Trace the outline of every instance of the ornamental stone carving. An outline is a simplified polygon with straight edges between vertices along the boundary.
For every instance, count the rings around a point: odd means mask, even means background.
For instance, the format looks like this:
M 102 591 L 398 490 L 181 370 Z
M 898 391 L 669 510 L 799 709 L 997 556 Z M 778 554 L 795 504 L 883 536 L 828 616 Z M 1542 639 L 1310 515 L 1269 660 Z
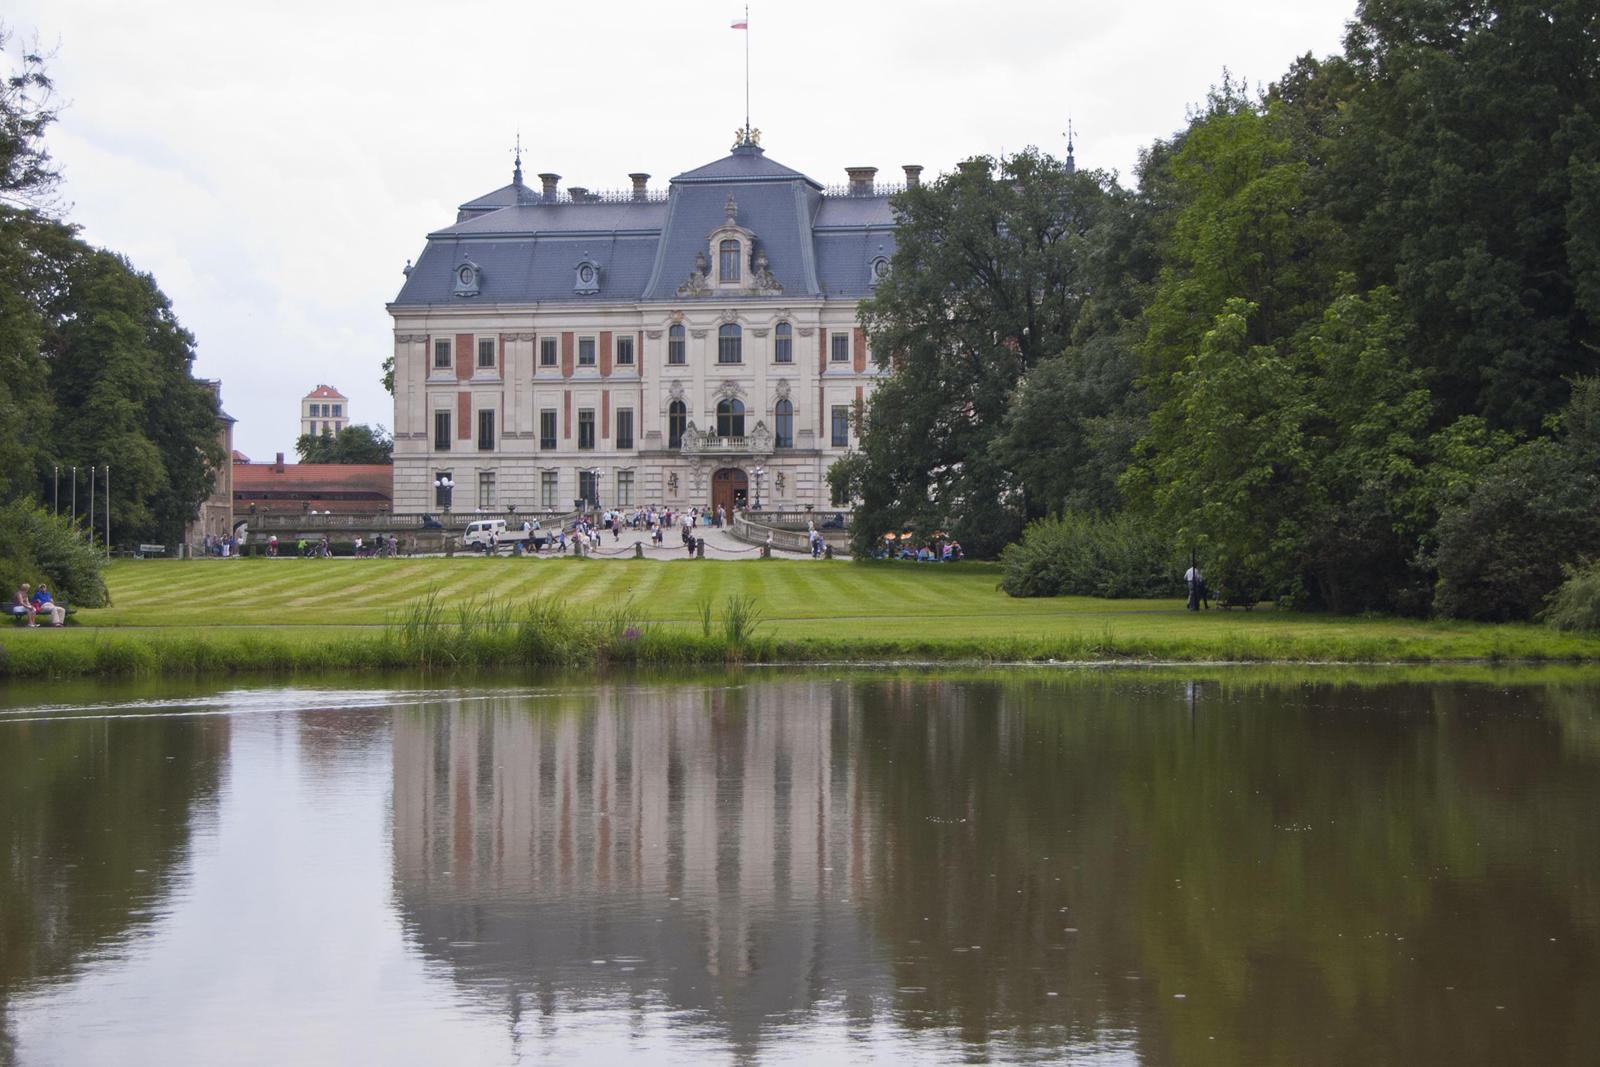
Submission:
M 745 389 L 737 382 L 731 379 L 725 379 L 718 387 L 715 394 L 718 398 L 729 399 L 737 398 L 742 400 L 746 395 Z
M 674 380 L 669 384 L 668 393 L 670 398 L 676 400 L 682 400 L 685 396 L 684 383 L 680 380 Z
M 765 426 L 764 421 L 758 420 L 749 436 L 749 443 L 752 451 L 761 452 L 768 451 L 771 446 L 771 433 Z
M 396 343 L 425 343 L 428 339 L 428 335 L 424 334 L 396 334 Z
M 780 378 L 776 382 L 773 388 L 773 395 L 775 400 L 789 399 L 790 395 L 790 385 L 787 379 Z
M 751 331 L 753 335 L 758 338 L 762 338 L 767 337 L 770 331 L 766 328 L 756 328 Z
M 653 340 L 659 340 L 663 335 L 664 330 L 657 329 L 645 330 L 646 337 Z
M 800 327 L 798 332 L 801 337 L 812 337 L 815 331 L 812 327 Z
M 691 337 L 698 339 L 702 339 L 706 337 L 708 332 L 706 329 L 691 329 L 690 332 Z
M 694 263 L 694 268 L 685 282 L 678 287 L 677 294 L 681 297 L 698 297 L 708 295 L 711 291 L 707 275 L 709 264 L 705 253 L 697 251 Z
M 727 308 L 720 313 L 720 318 L 722 322 L 728 324 L 737 323 L 739 319 L 738 313 L 735 309 Z

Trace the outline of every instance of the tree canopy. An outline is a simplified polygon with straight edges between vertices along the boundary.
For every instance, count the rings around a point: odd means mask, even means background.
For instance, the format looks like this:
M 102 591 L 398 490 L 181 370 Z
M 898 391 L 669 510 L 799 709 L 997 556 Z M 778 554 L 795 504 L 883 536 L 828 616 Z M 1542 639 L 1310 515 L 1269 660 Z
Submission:
M 296 450 L 302 463 L 339 464 L 392 464 L 393 439 L 381 425 L 374 428 L 360 423 L 347 426 L 336 434 L 330 433 L 301 435 L 296 442 Z

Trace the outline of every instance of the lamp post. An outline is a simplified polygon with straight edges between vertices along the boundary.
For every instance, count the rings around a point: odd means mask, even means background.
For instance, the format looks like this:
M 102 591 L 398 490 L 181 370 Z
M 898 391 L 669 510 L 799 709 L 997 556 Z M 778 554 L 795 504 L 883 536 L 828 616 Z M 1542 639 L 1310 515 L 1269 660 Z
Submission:
M 760 503 L 761 495 L 761 484 L 766 471 L 763 466 L 759 465 L 754 467 L 752 472 L 755 478 L 755 492 L 752 510 L 759 511 L 761 507 Z
M 436 492 L 436 504 L 447 515 L 450 511 L 453 495 L 454 483 L 448 474 L 440 474 L 435 480 L 434 485 Z

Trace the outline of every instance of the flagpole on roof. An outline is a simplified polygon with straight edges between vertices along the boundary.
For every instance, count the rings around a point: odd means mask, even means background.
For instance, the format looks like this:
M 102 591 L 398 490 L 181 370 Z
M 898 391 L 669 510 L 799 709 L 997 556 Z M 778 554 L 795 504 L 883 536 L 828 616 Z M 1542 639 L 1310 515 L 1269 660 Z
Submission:
M 745 4 L 745 23 L 744 27 L 746 47 L 746 76 L 745 80 L 746 124 L 747 137 L 750 129 L 750 107 L 749 103 L 750 93 L 750 36 L 748 28 L 748 4 Z

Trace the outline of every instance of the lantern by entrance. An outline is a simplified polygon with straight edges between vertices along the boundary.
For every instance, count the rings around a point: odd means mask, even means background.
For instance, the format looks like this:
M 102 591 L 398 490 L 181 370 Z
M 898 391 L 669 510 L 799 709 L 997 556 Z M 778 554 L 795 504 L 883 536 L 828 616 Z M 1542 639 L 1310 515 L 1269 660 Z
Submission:
M 746 506 L 748 499 L 748 479 L 744 470 L 736 468 L 725 468 L 715 471 L 712 480 L 712 508 L 722 507 L 725 514 L 730 515 L 736 510 Z

